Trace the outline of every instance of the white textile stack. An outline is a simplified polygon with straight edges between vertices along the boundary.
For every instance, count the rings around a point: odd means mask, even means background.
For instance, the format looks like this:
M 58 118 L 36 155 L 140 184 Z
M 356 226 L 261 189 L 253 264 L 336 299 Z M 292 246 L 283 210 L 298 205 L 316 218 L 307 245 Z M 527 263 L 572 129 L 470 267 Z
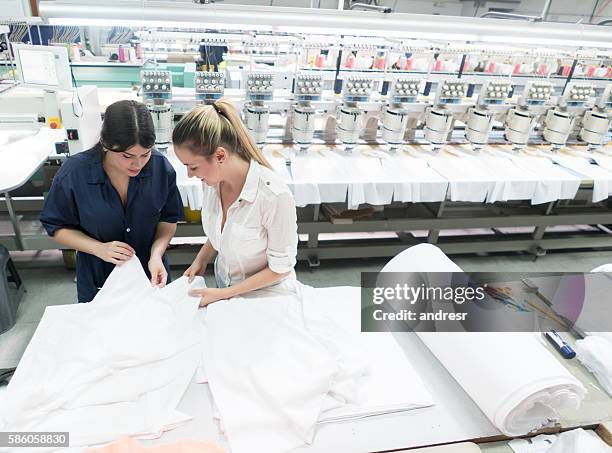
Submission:
M 415 409 L 433 405 L 432 397 L 390 333 L 360 334 L 360 289 L 346 287 L 315 289 L 297 284 L 300 296 L 260 296 L 256 292 L 249 297 L 241 297 L 212 304 L 207 308 L 204 318 L 204 364 L 206 376 L 222 425 L 233 453 L 264 451 L 269 453 L 284 452 L 313 442 L 317 423 L 328 423 Z

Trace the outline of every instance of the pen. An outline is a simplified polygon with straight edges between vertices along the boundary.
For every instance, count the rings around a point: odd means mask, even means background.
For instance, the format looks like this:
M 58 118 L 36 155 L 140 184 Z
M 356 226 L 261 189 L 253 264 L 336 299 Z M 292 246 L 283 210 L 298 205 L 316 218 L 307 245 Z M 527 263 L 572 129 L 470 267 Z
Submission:
M 563 357 L 567 359 L 573 359 L 576 355 L 575 351 L 569 346 L 555 330 L 552 330 L 544 333 L 545 338 L 558 350 Z

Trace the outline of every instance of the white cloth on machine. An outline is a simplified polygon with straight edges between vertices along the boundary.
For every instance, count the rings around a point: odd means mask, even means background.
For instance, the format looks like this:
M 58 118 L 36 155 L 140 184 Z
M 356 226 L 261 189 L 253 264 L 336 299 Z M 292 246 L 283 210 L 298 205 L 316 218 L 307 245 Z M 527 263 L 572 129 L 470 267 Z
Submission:
M 612 395 L 612 333 L 602 334 L 595 333 L 575 342 L 575 349 L 578 360 L 594 375 L 600 384 L 611 397 Z
M 394 184 L 382 163 L 382 153 L 373 151 L 368 147 L 357 147 L 350 152 L 338 156 L 346 167 L 348 178 L 348 188 L 347 203 L 349 209 L 357 209 L 360 204 L 383 205 L 389 204 L 393 201 Z
M 299 297 L 289 295 L 261 297 L 257 293 L 211 304 L 204 315 L 204 363 L 207 380 L 225 432 L 233 453 L 256 451 L 283 452 L 312 442 L 317 423 L 326 423 L 425 407 L 433 404 L 431 396 L 397 344 L 391 334 L 365 335 L 360 334 L 360 288 L 340 288 L 314 289 L 297 284 Z
M 536 334 L 530 333 L 426 332 L 417 335 L 497 428 L 508 436 L 519 436 L 559 420 L 559 410 L 566 408 L 578 408 L 587 390 L 544 346 Z M 433 245 L 423 244 L 406 250 L 395 257 L 383 267 L 382 272 L 461 272 L 460 268 Z
M 451 201 L 480 202 L 484 202 L 488 194 L 493 191 L 496 180 L 496 176 L 474 157 L 463 154 L 457 155 L 442 151 L 438 154 L 425 157 L 430 167 L 439 173 L 449 181 Z
M 386 153 L 386 157 L 382 159 L 382 163 L 384 170 L 388 177 L 394 184 L 393 200 L 397 202 L 410 202 L 414 203 L 427 202 L 440 202 L 445 200 L 449 185 L 448 180 L 443 177 L 437 172 L 429 166 L 425 159 L 410 156 L 403 152 L 398 152 L 394 154 Z
M 516 155 L 509 154 L 509 157 L 515 165 L 527 173 L 532 173 L 536 175 L 538 180 L 534 194 L 531 200 L 532 204 L 537 204 L 546 203 L 562 199 L 571 199 L 575 198 L 581 183 L 581 178 L 572 173 L 563 167 L 555 163 L 546 157 L 529 155 L 525 153 L 521 153 Z
M 496 155 L 491 155 L 484 151 L 476 158 L 497 177 L 497 179 L 492 190 L 487 195 L 487 203 L 493 203 L 497 201 L 522 200 L 531 200 L 534 198 L 539 179 L 537 175 L 531 172 L 527 172 L 520 168 L 509 158 Z
M 318 204 L 328 202 L 345 202 L 347 198 L 349 176 L 340 156 L 330 150 L 315 145 L 306 151 L 296 153 L 289 157 L 291 162 L 290 170 L 293 181 L 292 189 L 297 207 L 301 207 L 311 204 Z
M 4 396 L 0 429 L 4 431 L 70 431 L 70 446 L 82 446 L 111 441 L 124 435 L 157 436 L 190 417 L 175 410 L 192 377 L 201 355 L 200 334 L 196 314 L 199 300 L 187 295 L 189 285 L 184 277 L 161 289 L 152 288 L 137 258 L 133 259 L 115 268 L 98 294 L 91 303 L 53 306 L 47 307 L 38 327 L 24 354 Z M 201 285 L 204 279 L 198 278 L 196 284 Z
M 578 175 L 583 175 L 584 179 L 589 179 L 593 180 L 593 185 L 592 202 L 598 202 L 607 199 L 612 193 L 612 172 L 596 164 L 591 163 L 588 159 L 581 157 L 558 154 L 552 154 L 551 159 L 560 165 L 574 172 Z

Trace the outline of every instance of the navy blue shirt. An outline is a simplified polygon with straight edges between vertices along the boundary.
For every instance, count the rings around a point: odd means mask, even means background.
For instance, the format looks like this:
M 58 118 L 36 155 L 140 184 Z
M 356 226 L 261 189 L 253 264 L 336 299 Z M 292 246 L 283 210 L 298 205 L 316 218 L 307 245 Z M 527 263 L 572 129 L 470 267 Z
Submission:
M 175 223 L 183 218 L 183 207 L 176 183 L 176 174 L 168 160 L 155 149 L 151 154 L 150 160 L 137 176 L 130 178 L 125 209 L 118 193 L 103 169 L 101 148 L 98 146 L 69 158 L 62 165 L 54 179 L 40 217 L 41 222 L 51 237 L 61 228 L 76 229 L 101 242 L 120 241 L 132 245 L 149 278 L 148 263 L 158 223 L 162 222 Z M 77 256 L 77 290 L 79 302 L 88 302 L 92 300 L 115 266 L 87 253 L 79 252 Z M 163 262 L 169 276 L 168 261 L 164 255 Z

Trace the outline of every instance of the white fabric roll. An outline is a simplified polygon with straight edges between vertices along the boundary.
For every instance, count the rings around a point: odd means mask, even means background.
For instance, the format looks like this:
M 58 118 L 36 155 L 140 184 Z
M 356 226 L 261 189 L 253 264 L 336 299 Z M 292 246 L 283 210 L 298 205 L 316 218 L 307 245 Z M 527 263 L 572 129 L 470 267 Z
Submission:
M 498 429 L 508 436 L 518 436 L 547 425 L 559 419 L 559 410 L 578 407 L 586 392 L 583 386 L 543 345 L 535 333 L 475 333 L 469 332 L 455 333 L 434 332 L 430 333 L 418 333 L 419 337 Z M 433 245 L 422 244 L 404 251 L 390 261 L 381 271 L 386 272 L 461 272 L 460 268 L 444 255 L 442 251 Z

